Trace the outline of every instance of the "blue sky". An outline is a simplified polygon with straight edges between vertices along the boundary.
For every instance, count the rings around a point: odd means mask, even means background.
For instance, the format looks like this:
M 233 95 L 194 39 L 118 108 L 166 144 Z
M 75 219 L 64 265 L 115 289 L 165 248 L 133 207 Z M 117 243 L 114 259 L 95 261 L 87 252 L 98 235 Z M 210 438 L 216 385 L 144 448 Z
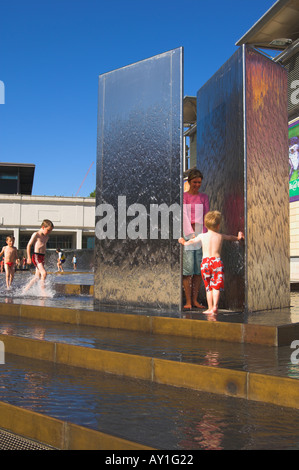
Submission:
M 5 104 L 0 106 L 0 158 L 1 162 L 32 163 L 36 165 L 33 195 L 75 196 L 92 164 L 78 196 L 87 196 L 95 189 L 96 171 L 97 107 L 98 75 L 182 46 L 184 50 L 184 95 L 196 95 L 197 91 L 238 48 L 234 45 L 273 4 L 275 0 L 84 0 L 0 0 L 0 79 L 5 85 Z

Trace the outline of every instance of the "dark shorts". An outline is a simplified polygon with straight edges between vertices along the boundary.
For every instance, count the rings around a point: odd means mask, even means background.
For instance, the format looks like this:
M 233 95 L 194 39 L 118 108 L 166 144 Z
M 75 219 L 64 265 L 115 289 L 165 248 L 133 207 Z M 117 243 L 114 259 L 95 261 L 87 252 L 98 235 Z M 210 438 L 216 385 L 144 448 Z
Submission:
M 43 254 L 37 253 L 33 253 L 32 257 L 32 261 L 35 267 L 36 265 L 36 268 L 38 264 L 40 264 L 44 265 L 45 259 L 45 255 Z

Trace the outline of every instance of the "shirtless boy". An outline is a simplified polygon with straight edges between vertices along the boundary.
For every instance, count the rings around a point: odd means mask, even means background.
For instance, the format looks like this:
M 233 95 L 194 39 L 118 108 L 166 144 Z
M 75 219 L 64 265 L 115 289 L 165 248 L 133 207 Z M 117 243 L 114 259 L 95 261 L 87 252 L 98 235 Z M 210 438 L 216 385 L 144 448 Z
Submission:
M 6 275 L 6 285 L 7 289 L 10 289 L 11 287 L 12 282 L 14 278 L 15 270 L 15 265 L 18 257 L 17 255 L 17 251 L 16 247 L 12 246 L 14 245 L 14 240 L 15 240 L 13 236 L 8 236 L 7 235 L 6 240 L 7 245 L 3 247 L 0 256 L 4 255 L 4 267 Z
M 31 237 L 27 245 L 27 265 L 33 263 L 36 268 L 35 276 L 28 284 L 23 291 L 25 292 L 36 282 L 41 278 L 41 286 L 44 291 L 44 284 L 47 274 L 47 273 L 44 267 L 44 263 L 46 250 L 46 245 L 50 234 L 54 227 L 53 223 L 50 220 L 46 219 L 42 222 L 40 230 L 34 233 Z M 31 259 L 31 249 L 32 245 L 34 249 L 34 252 Z
M 237 236 L 220 234 L 219 232 L 221 219 L 221 213 L 217 211 L 210 211 L 205 215 L 204 220 L 205 225 L 208 231 L 200 234 L 194 238 L 187 241 L 185 241 L 183 237 L 178 240 L 182 245 L 188 245 L 200 242 L 202 243 L 203 257 L 201 265 L 201 272 L 205 287 L 208 306 L 208 310 L 204 311 L 205 314 L 217 314 L 220 295 L 220 291 L 224 289 L 224 267 L 221 258 L 221 252 L 223 240 L 234 241 L 238 241 L 244 238 L 244 234 L 240 231 Z

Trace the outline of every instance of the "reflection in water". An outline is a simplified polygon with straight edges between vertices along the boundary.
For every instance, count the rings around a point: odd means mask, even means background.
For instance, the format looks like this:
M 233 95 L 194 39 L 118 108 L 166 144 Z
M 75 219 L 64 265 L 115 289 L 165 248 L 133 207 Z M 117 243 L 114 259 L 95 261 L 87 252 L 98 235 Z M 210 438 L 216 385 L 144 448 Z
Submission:
M 225 422 L 220 417 L 215 415 L 210 410 L 203 415 L 201 420 L 197 423 L 192 422 L 192 427 L 187 428 L 183 431 L 186 433 L 186 438 L 180 442 L 180 447 L 184 449 L 192 449 L 196 448 L 206 450 L 223 450 L 222 441 L 225 434 Z
M 219 366 L 220 363 L 219 352 L 215 351 L 208 351 L 204 358 L 203 365 L 212 366 Z

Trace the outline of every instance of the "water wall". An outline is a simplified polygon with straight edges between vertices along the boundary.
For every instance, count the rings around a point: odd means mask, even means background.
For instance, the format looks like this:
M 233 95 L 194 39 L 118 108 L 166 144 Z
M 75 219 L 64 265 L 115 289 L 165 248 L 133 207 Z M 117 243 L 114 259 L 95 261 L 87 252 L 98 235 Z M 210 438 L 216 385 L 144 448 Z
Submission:
M 197 93 L 197 165 L 204 175 L 202 190 L 209 195 L 211 210 L 221 210 L 223 217 L 221 232 L 234 235 L 241 229 L 246 235 L 246 244 L 224 242 L 222 255 L 225 267 L 225 292 L 222 296 L 222 307 L 255 311 L 289 306 L 290 299 L 289 221 L 287 102 L 287 75 L 283 67 L 248 46 L 242 46 Z
M 94 291 L 96 302 L 113 306 L 142 307 L 149 309 L 181 309 L 181 250 L 177 240 L 180 233 L 181 216 L 180 211 L 182 192 L 182 105 L 183 99 L 182 74 L 183 54 L 182 47 L 114 71 L 99 76 L 99 101 L 98 124 L 96 203 L 96 229 Z

